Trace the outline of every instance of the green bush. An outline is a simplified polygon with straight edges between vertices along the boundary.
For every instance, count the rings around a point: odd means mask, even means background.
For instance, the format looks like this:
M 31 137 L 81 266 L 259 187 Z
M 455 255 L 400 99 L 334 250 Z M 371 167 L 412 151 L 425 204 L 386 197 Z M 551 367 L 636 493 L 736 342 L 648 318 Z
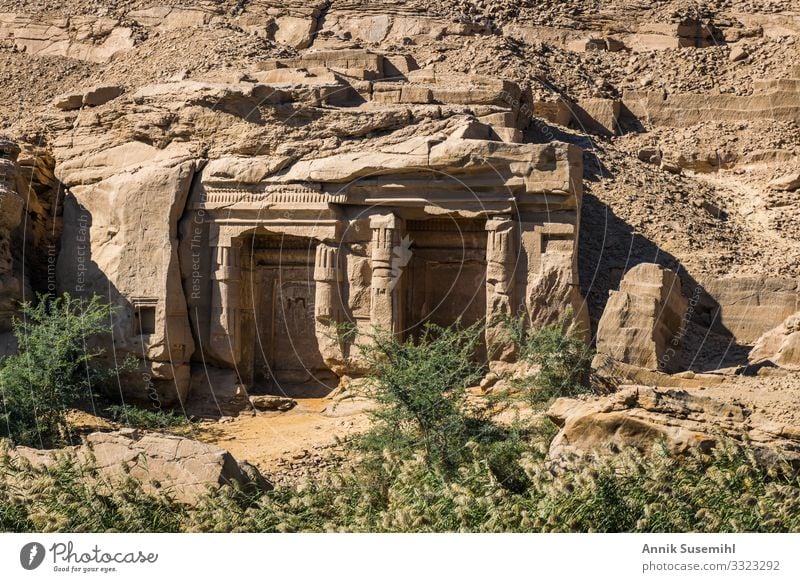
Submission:
M 37 304 L 25 303 L 21 305 L 22 317 L 13 319 L 13 330 L 18 342 L 19 353 L 5 358 L 0 365 L 0 388 L 3 404 L 0 420 L 0 436 L 8 437 L 18 444 L 42 447 L 68 442 L 69 428 L 65 415 L 66 409 L 80 398 L 90 397 L 94 388 L 112 376 L 115 372 L 100 364 L 98 357 L 104 352 L 93 343 L 98 336 L 110 333 L 113 308 L 96 296 L 89 300 L 71 297 L 66 293 L 61 297 L 40 296 Z
M 192 421 L 184 415 L 173 411 L 151 410 L 131 405 L 115 405 L 105 407 L 104 411 L 113 421 L 129 427 L 150 430 L 159 430 L 189 426 Z
M 593 352 L 582 337 L 571 315 L 568 314 L 558 322 L 533 329 L 528 327 L 524 316 L 507 320 L 506 324 L 513 341 L 517 344 L 519 359 L 532 365 L 537 370 L 531 377 L 523 379 L 519 384 L 526 389 L 533 403 L 546 402 L 558 397 L 575 395 L 591 391 L 590 375 Z
M 463 329 L 457 324 L 448 329 L 428 323 L 418 339 L 399 340 L 389 333 L 376 332 L 362 349 L 371 373 L 372 397 L 382 406 L 374 415 L 375 426 L 365 442 L 375 441 L 378 448 L 388 447 L 411 451 L 422 450 L 428 463 L 448 470 L 458 465 L 461 448 L 466 440 L 466 419 L 464 409 L 466 388 L 477 383 L 482 374 L 482 365 L 473 357 L 484 328 L 479 323 Z
M 238 532 L 345 531 L 434 532 L 445 531 L 520 532 L 800 532 L 800 477 L 790 465 L 761 465 L 748 445 L 725 440 L 708 454 L 696 449 L 684 456 L 673 456 L 663 445 L 646 454 L 631 450 L 563 459 L 556 465 L 546 455 L 556 428 L 543 416 L 519 417 L 507 426 L 491 422 L 491 414 L 469 405 L 464 392 L 482 373 L 472 356 L 480 328 L 444 329 L 430 326 L 416 343 L 385 336 L 375 338 L 366 351 L 375 373 L 371 385 L 383 408 L 375 414 L 373 428 L 355 442 L 345 467 L 300 484 L 264 492 L 244 491 L 233 487 L 211 490 L 196 506 L 186 506 L 165 495 L 154 493 L 126 475 L 111 481 L 94 468 L 91 462 L 62 454 L 53 465 L 35 467 L 8 453 L 7 445 L 0 444 L 0 528 L 5 531 L 135 531 Z M 552 370 L 538 379 L 555 378 L 560 390 L 580 386 L 563 356 L 542 360 Z M 526 344 L 537 359 L 563 345 L 563 328 Z

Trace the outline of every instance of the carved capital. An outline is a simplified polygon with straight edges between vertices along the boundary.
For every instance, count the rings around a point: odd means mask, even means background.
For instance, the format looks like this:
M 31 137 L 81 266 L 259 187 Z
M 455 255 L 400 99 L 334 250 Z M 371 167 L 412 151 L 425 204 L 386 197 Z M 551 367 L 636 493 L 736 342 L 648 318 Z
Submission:
M 315 281 L 320 282 L 340 282 L 342 277 L 339 261 L 339 247 L 326 243 L 319 243 L 316 249 L 314 276 Z

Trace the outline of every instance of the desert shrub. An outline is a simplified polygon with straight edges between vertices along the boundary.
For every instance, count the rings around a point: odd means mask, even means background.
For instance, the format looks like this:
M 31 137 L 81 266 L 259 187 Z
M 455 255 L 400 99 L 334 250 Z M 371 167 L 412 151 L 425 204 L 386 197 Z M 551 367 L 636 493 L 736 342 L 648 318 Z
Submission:
M 525 389 L 534 403 L 546 402 L 554 398 L 565 396 L 572 396 L 591 391 L 590 377 L 593 352 L 582 337 L 569 312 L 560 321 L 533 329 L 526 325 L 525 316 L 507 319 L 506 324 L 512 339 L 517 345 L 520 360 L 529 363 L 536 371 L 529 377 L 520 380 L 518 384 Z
M 18 444 L 42 447 L 65 442 L 68 438 L 69 429 L 65 416 L 66 409 L 78 399 L 90 396 L 93 389 L 114 374 L 98 358 L 103 352 L 93 341 L 99 336 L 110 333 L 113 308 L 96 296 L 90 300 L 72 297 L 65 293 L 62 297 L 40 296 L 37 305 L 25 302 L 21 306 L 22 317 L 13 319 L 13 329 L 19 348 L 19 353 L 5 358 L 0 366 L 0 390 L 2 394 L 2 407 L 0 417 L 0 435 L 11 439 Z
M 173 411 L 165 411 L 160 409 L 154 410 L 150 410 L 132 405 L 119 405 L 115 404 L 105 408 L 104 411 L 113 421 L 129 427 L 150 430 L 162 430 L 181 427 L 191 426 L 192 420 L 184 415 Z
M 800 479 L 789 465 L 762 465 L 748 445 L 726 440 L 707 454 L 697 449 L 678 457 L 659 444 L 648 454 L 633 450 L 563 459 L 556 464 L 546 456 L 556 427 L 543 416 L 529 415 L 502 426 L 467 403 L 465 391 L 482 372 L 472 356 L 480 328 L 428 328 L 416 343 L 384 336 L 371 343 L 372 389 L 383 407 L 375 413 L 373 427 L 349 449 L 350 460 L 345 467 L 305 482 L 268 491 L 241 490 L 232 486 L 210 491 L 196 506 L 186 506 L 146 488 L 127 475 L 112 482 L 95 470 L 90 462 L 64 456 L 48 467 L 35 467 L 8 454 L 6 445 L 0 444 L 0 528 L 7 531 L 89 531 L 294 532 L 357 531 L 428 532 L 448 531 L 613 532 L 800 532 Z M 550 353 L 563 331 L 547 331 L 547 341 L 529 341 L 533 354 Z M 552 374 L 563 380 L 570 375 L 557 370 L 565 360 L 556 358 Z M 575 388 L 573 381 L 554 385 Z
M 466 388 L 477 383 L 482 374 L 482 366 L 474 357 L 483 329 L 480 323 L 463 329 L 457 324 L 447 329 L 428 323 L 417 339 L 399 340 L 390 333 L 376 332 L 363 348 L 364 357 L 371 371 L 371 395 L 381 406 L 374 414 L 374 427 L 363 442 L 379 449 L 388 447 L 394 450 L 422 451 L 427 462 L 440 468 L 451 469 L 458 465 L 460 452 L 467 438 L 467 421 L 464 410 Z
M 753 451 L 727 440 L 707 455 L 696 449 L 684 457 L 675 457 L 662 445 L 647 455 L 629 449 L 616 456 L 604 456 L 574 460 L 569 469 L 554 476 L 541 466 L 531 469 L 537 517 L 530 528 L 537 531 L 664 532 L 800 532 L 800 482 L 795 471 L 787 465 L 765 467 L 759 464 Z
M 184 526 L 194 531 L 226 531 L 229 525 L 239 531 L 366 531 L 421 532 L 461 531 L 478 532 L 716 532 L 739 531 L 768 532 L 800 531 L 800 483 L 788 467 L 765 468 L 756 463 L 751 451 L 727 442 L 707 456 L 698 451 L 687 457 L 674 457 L 661 446 L 646 455 L 629 449 L 619 455 L 576 458 L 558 470 L 545 460 L 546 440 L 537 440 L 520 456 L 529 484 L 520 492 L 501 486 L 485 455 L 486 449 L 471 441 L 467 445 L 455 478 L 445 479 L 440 472 L 433 471 L 422 453 L 408 457 L 385 452 L 383 462 L 387 491 L 376 495 L 370 479 L 374 471 L 358 467 L 346 473 L 330 475 L 299 488 L 286 488 L 265 494 L 245 505 L 231 493 L 207 499 L 204 507 L 186 514 Z
M 687 456 L 675 457 L 662 446 L 647 454 L 627 449 L 616 455 L 577 457 L 556 468 L 545 457 L 550 431 L 543 430 L 518 458 L 528 480 L 518 492 L 501 484 L 486 455 L 488 449 L 473 441 L 466 442 L 458 469 L 449 478 L 431 467 L 422 450 L 413 456 L 384 451 L 381 470 L 385 491 L 375 491 L 375 468 L 357 464 L 348 470 L 327 474 L 303 484 L 255 494 L 230 487 L 210 491 L 196 506 L 187 506 L 146 489 L 129 477 L 111 483 L 90 466 L 65 455 L 49 467 L 33 467 L 0 451 L 0 527 L 4 531 L 84 531 L 299 532 L 352 531 L 427 532 L 454 531 L 487 532 L 800 532 L 800 481 L 790 466 L 761 466 L 750 449 L 731 442 L 723 443 L 708 455 L 697 450 Z

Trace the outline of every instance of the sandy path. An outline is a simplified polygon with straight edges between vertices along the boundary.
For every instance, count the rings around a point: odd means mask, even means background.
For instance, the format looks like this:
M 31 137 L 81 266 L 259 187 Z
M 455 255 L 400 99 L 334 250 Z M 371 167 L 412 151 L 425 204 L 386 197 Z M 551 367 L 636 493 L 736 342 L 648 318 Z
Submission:
M 368 427 L 369 419 L 363 411 L 355 411 L 343 416 L 328 416 L 322 410 L 331 406 L 331 401 L 324 399 L 297 399 L 298 405 L 288 412 L 260 413 L 254 416 L 246 412 L 228 422 L 202 422 L 192 436 L 198 440 L 219 446 L 231 452 L 237 460 L 246 460 L 266 472 L 278 471 L 287 461 L 298 460 L 307 456 L 312 450 L 330 447 L 336 443 L 337 438 L 364 431 Z

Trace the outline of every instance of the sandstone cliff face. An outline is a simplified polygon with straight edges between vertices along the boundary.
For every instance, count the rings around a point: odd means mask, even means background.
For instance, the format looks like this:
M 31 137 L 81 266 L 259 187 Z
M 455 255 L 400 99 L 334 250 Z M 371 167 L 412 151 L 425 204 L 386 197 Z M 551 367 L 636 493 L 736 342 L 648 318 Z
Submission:
M 56 292 L 56 265 L 61 227 L 61 222 L 57 206 L 58 184 L 53 174 L 53 161 L 47 152 L 40 148 L 23 152 L 17 142 L 0 135 L 0 354 L 10 353 L 16 349 L 14 337 L 10 332 L 12 319 L 18 313 L 19 302 L 35 300 L 34 292 Z
M 8 153 L 0 175 L 18 176 L 5 185 L 0 232 L 0 273 L 6 322 L 16 301 L 37 291 L 103 294 L 120 308 L 115 323 L 115 348 L 140 360 L 140 369 L 124 382 L 129 396 L 184 403 L 192 385 L 226 377 L 226 395 L 239 385 L 335 385 L 337 376 L 361 371 L 355 347 L 335 334 L 347 322 L 366 332 L 378 325 L 411 338 L 425 322 L 490 321 L 483 348 L 490 361 L 514 360 L 497 319 L 524 312 L 534 327 L 554 321 L 569 310 L 582 321 L 602 354 L 646 369 L 713 369 L 741 363 L 755 339 L 797 310 L 800 236 L 797 226 L 798 104 L 798 16 L 788 2 L 771 2 L 769 9 L 735 1 L 720 7 L 670 1 L 647 5 L 616 0 L 584 2 L 358 2 L 131 2 L 94 9 L 45 1 L 34 8 L 0 0 L 0 58 L 7 77 L 0 93 L 0 124 L 21 148 L 18 162 Z M 217 367 L 202 378 L 201 366 Z
M 19 300 L 21 296 L 21 282 L 15 277 L 11 249 L 11 233 L 19 224 L 22 218 L 23 201 L 17 190 L 18 186 L 18 170 L 17 161 L 20 150 L 16 143 L 9 139 L 0 137 L 0 292 L 2 292 L 2 301 L 0 301 L 0 315 L 3 321 L 3 331 L 8 331 L 11 317 L 15 310 L 14 302 Z
M 190 390 L 192 361 L 236 370 L 233 382 L 335 385 L 335 374 L 358 372 L 357 347 L 330 340 L 336 325 L 352 321 L 363 333 L 380 326 L 404 335 L 417 333 L 426 320 L 448 325 L 459 317 L 494 320 L 526 310 L 536 325 L 557 319 L 569 307 L 581 315 L 575 247 L 582 190 L 580 149 L 567 144 L 521 144 L 520 87 L 506 80 L 420 71 L 412 59 L 349 49 L 306 52 L 301 59 L 265 61 L 245 81 L 175 81 L 140 87 L 134 92 L 99 85 L 54 99 L 48 123 L 58 137 L 53 142 L 56 178 L 69 191 L 64 203 L 65 225 L 58 264 L 59 291 L 104 294 L 119 307 L 115 321 L 115 350 L 141 359 L 140 373 L 125 380 L 127 395 L 168 404 L 185 401 Z M 510 353 L 496 334 L 489 333 L 486 346 L 489 358 Z M 430 277 L 443 277 L 448 286 L 440 290 Z M 308 118 L 317 132 L 297 123 Z

